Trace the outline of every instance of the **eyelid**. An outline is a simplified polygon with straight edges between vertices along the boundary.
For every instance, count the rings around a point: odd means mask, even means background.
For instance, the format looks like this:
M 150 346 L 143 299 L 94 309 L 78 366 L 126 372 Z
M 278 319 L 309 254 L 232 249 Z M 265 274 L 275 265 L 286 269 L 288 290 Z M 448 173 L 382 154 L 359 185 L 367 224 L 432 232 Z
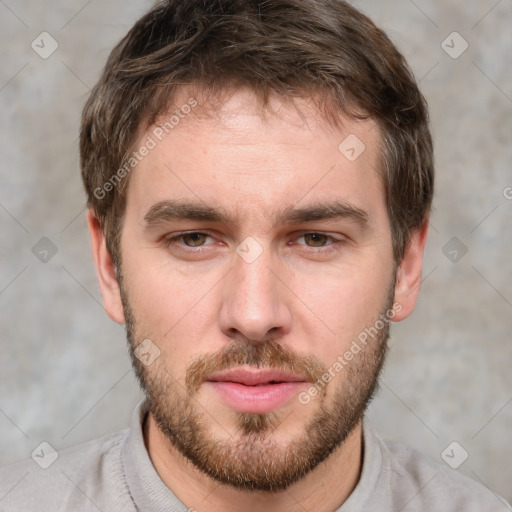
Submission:
M 327 233 L 319 231 L 304 231 L 297 234 L 299 235 L 294 237 L 295 239 L 304 237 L 304 236 L 312 234 L 319 235 L 323 236 L 332 240 L 336 242 L 337 241 L 342 241 L 342 239 L 337 238 L 333 235 L 331 235 Z
M 331 243 L 327 243 L 326 245 L 316 246 L 311 246 L 304 244 L 297 244 L 303 247 L 311 253 L 314 253 L 327 255 L 338 250 L 345 245 L 348 241 L 347 237 L 340 234 L 339 237 L 320 231 L 315 231 L 309 230 L 307 231 L 303 231 L 294 236 L 294 240 L 295 240 L 309 234 L 315 234 L 323 236 L 329 239 L 331 239 Z
M 323 236 L 333 241 L 332 242 L 321 246 L 309 246 L 306 244 L 297 244 L 317 252 L 327 252 L 330 250 L 335 250 L 339 245 L 347 242 L 349 240 L 341 234 L 339 238 L 333 235 L 320 231 L 305 230 L 294 234 L 292 239 L 295 240 L 309 234 L 315 234 Z M 206 231 L 192 230 L 182 232 L 174 233 L 162 238 L 167 248 L 176 242 L 183 236 L 190 234 L 198 234 L 213 238 L 215 237 Z M 191 252 L 197 252 L 204 251 L 207 245 L 193 246 L 188 246 L 185 244 L 178 244 L 179 248 Z
M 204 235 L 211 238 L 215 238 L 207 232 L 203 231 L 193 230 L 181 232 L 176 233 L 172 233 L 161 238 L 167 247 L 174 243 L 182 237 L 188 234 L 199 234 Z M 196 252 L 206 246 L 196 246 L 194 249 L 194 246 L 188 246 L 184 244 L 178 244 L 186 250 L 191 250 L 192 252 Z

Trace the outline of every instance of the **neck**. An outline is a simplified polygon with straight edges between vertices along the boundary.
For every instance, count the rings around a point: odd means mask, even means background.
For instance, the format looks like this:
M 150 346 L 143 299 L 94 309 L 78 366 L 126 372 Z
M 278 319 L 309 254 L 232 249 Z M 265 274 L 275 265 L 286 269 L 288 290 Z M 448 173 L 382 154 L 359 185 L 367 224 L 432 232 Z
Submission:
M 199 512 L 233 512 L 241 510 L 248 512 L 306 512 L 331 512 L 341 506 L 353 491 L 359 479 L 362 465 L 362 426 L 361 421 L 341 446 L 322 463 L 300 480 L 284 491 L 273 494 L 243 491 L 219 484 L 200 471 L 187 459 L 181 455 L 161 431 L 149 412 L 144 425 L 144 436 L 149 455 L 156 470 L 162 480 L 172 491 L 178 499 L 192 510 Z

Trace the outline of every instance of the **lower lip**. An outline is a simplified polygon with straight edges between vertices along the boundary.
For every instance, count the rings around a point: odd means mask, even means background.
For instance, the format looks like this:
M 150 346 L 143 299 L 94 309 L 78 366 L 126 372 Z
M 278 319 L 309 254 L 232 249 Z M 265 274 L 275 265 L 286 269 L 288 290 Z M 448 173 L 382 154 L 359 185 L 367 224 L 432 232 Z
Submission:
M 233 382 L 221 382 L 207 381 L 221 397 L 227 406 L 240 412 L 253 413 L 267 413 L 281 406 L 298 393 L 307 384 L 304 382 L 291 382 L 250 386 L 245 385 Z

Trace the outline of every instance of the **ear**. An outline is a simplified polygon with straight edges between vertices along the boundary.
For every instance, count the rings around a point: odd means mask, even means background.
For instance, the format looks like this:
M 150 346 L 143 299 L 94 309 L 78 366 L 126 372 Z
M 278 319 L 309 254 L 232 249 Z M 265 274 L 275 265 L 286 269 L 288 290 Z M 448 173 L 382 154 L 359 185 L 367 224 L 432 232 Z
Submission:
M 423 255 L 428 233 L 429 219 L 427 217 L 422 226 L 412 234 L 411 238 L 398 269 L 395 288 L 395 295 L 394 299 L 396 303 L 401 305 L 401 309 L 396 311 L 393 321 L 399 322 L 408 317 L 414 309 L 422 281 L 422 277 Z
M 113 263 L 112 258 L 106 246 L 105 238 L 101 229 L 97 217 L 90 208 L 87 213 L 87 220 L 90 236 L 93 256 L 105 309 L 109 317 L 114 321 L 120 324 L 125 324 L 124 312 L 122 304 L 119 286 L 116 275 L 115 267 Z

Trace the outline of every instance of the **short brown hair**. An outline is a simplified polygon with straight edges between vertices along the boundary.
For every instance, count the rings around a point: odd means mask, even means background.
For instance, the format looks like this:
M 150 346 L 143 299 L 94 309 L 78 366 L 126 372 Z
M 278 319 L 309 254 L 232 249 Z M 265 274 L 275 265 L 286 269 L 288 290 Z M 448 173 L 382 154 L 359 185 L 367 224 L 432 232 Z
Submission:
M 340 115 L 361 119 L 370 118 L 376 121 L 382 133 L 382 155 L 379 171 L 383 180 L 391 226 L 395 262 L 400 263 L 412 232 L 420 227 L 427 218 L 432 201 L 434 178 L 432 146 L 426 103 L 405 60 L 387 36 L 367 17 L 345 2 L 337 0 L 168 0 L 159 3 L 139 20 L 111 52 L 101 77 L 93 89 L 83 111 L 80 138 L 81 170 L 89 207 L 95 212 L 116 266 L 120 261 L 120 239 L 126 202 L 124 191 L 130 178 L 124 172 L 119 184 L 114 181 L 132 151 L 140 130 L 153 124 L 156 118 L 170 109 L 178 87 L 197 85 L 210 93 L 218 93 L 237 86 L 249 86 L 266 104 L 270 91 L 289 98 L 298 97 L 322 98 L 317 104 L 329 122 L 336 126 Z

